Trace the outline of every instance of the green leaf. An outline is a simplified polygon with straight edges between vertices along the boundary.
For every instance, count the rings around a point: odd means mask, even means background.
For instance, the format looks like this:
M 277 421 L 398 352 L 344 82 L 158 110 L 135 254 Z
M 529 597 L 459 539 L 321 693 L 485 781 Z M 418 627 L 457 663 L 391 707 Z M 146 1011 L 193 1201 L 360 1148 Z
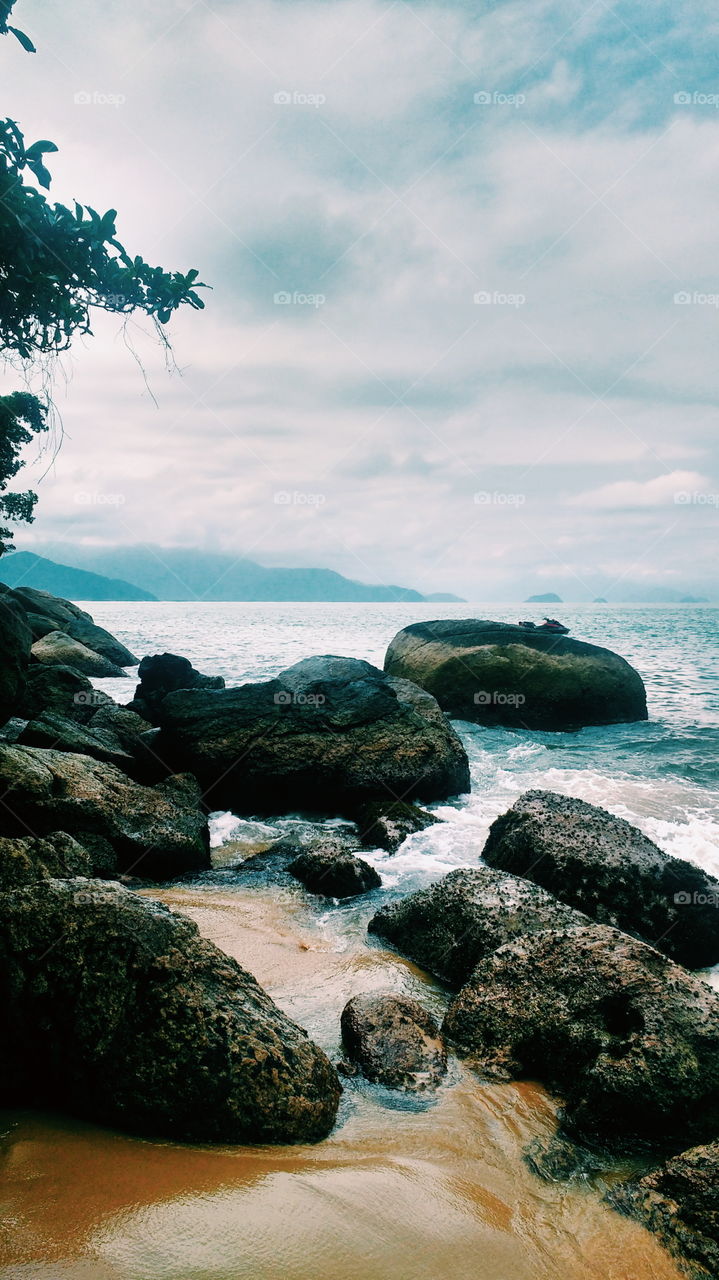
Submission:
M 36 52 L 36 48 L 28 36 L 23 32 L 12 26 L 8 26 L 7 30 L 12 33 L 27 52 L 34 53 Z

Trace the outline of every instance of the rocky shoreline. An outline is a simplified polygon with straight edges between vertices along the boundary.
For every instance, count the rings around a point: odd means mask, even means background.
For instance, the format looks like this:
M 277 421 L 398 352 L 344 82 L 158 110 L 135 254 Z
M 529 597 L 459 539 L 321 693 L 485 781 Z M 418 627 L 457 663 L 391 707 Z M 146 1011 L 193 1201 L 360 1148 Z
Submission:
M 204 873 L 211 865 L 207 817 L 212 810 L 271 816 L 301 811 L 348 820 L 341 837 L 318 825 L 305 843 L 279 840 L 240 866 L 236 875 L 298 880 L 320 903 L 370 892 L 382 882 L 362 849 L 398 850 L 406 836 L 438 820 L 417 805 L 458 796 L 470 788 L 467 755 L 447 716 L 554 731 L 647 718 L 640 675 L 608 650 L 488 622 L 435 623 L 406 628 L 390 645 L 384 672 L 359 659 L 308 658 L 265 682 L 228 690 L 177 655 L 144 656 L 134 700 L 123 708 L 91 684 L 137 664 L 137 658 L 74 604 L 21 587 L 0 593 L 0 974 L 10 1030 L 0 1063 L 6 1106 L 48 1104 L 138 1133 L 202 1142 L 283 1143 L 320 1141 L 333 1128 L 342 1089 L 336 1068 L 403 1092 L 430 1093 L 442 1084 L 450 1057 L 456 1053 L 485 1079 L 541 1081 L 562 1099 L 560 1140 L 573 1149 L 640 1153 L 656 1170 L 611 1191 L 612 1204 L 644 1221 L 697 1277 L 716 1275 L 719 1233 L 715 1210 L 719 1172 L 719 998 L 695 971 L 719 961 L 719 884 L 693 865 L 668 856 L 636 829 L 596 807 L 548 792 L 528 792 L 494 824 L 478 865 L 379 909 L 368 928 L 453 988 L 453 996 L 441 1030 L 421 1005 L 388 994 L 354 995 L 341 1017 L 346 1060 L 334 1065 L 243 968 L 201 937 L 185 918 L 135 894 L 133 887 Z

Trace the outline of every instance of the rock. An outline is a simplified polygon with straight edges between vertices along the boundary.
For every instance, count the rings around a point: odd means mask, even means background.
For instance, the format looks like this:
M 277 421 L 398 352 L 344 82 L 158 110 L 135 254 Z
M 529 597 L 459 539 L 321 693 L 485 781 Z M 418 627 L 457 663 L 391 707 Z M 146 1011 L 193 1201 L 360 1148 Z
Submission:
M 356 815 L 356 819 L 361 843 L 369 848 L 380 848 L 394 854 L 410 835 L 423 830 L 439 821 L 434 815 L 416 806 L 399 800 L 370 802 L 362 806 Z
M 672 1158 L 660 1169 L 651 1173 L 634 1184 L 622 1184 L 611 1191 L 608 1198 L 617 1207 L 636 1216 L 652 1231 L 657 1234 L 670 1252 L 679 1257 L 688 1273 L 697 1280 L 701 1277 L 713 1280 L 719 1275 L 719 1141 L 709 1145 L 696 1147 Z
M 85 725 L 52 712 L 45 712 L 36 719 L 28 722 L 17 740 L 22 744 L 35 747 L 48 748 L 90 756 L 99 761 L 110 763 L 127 773 L 132 774 L 136 763 L 133 755 L 124 750 L 114 735 L 101 729 L 96 731 L 89 725 Z
M 531 791 L 520 797 L 510 809 L 493 823 L 482 856 L 490 865 L 530 879 L 595 920 L 636 935 L 688 968 L 708 967 L 719 962 L 719 882 L 694 865 L 662 852 L 651 840 L 627 822 L 581 800 L 544 791 Z
M 83 674 L 99 678 L 125 676 L 125 671 L 61 631 L 53 631 L 32 644 L 31 657 L 38 663 L 54 666 L 61 665 L 70 667 Z
M 27 720 L 35 720 L 46 711 L 56 713 L 80 723 L 88 723 L 103 705 L 115 705 L 109 695 L 102 691 L 94 689 L 87 677 L 67 666 L 43 666 L 38 664 L 29 667 L 26 687 L 23 695 L 19 713 Z
M 359 995 L 350 1000 L 344 1008 L 341 1019 L 343 1042 L 349 1058 L 358 1064 L 364 1076 L 369 1080 L 393 1088 L 416 1092 L 435 1088 L 447 1071 L 446 1051 L 435 1020 L 417 1001 L 398 995 L 381 995 Z
M 327 840 L 318 848 L 305 849 L 285 867 L 294 878 L 301 881 L 309 891 L 326 897 L 345 898 L 359 895 L 381 886 L 382 881 L 376 870 L 362 859 L 357 857 L 341 845 Z M 268 853 L 276 853 L 276 845 Z
M 66 624 L 79 620 L 92 621 L 90 614 L 80 609 L 77 605 L 61 597 L 57 597 L 46 591 L 29 587 L 22 586 L 14 588 L 13 593 L 22 603 L 28 612 L 51 619 L 56 624 L 55 629 L 66 630 Z
M 368 930 L 392 943 L 397 949 L 456 989 L 469 977 L 478 962 L 515 937 L 549 928 L 558 929 L 587 922 L 586 918 L 529 882 L 484 866 L 469 869 L 458 869 L 431 885 L 384 907 L 369 921 Z
M 25 612 L 20 604 L 15 601 L 9 593 L 0 591 L 0 725 L 18 712 L 23 698 L 32 639 Z
M 93 870 L 93 856 L 73 838 L 63 832 L 55 832 L 44 838 L 30 837 L 20 839 L 0 838 L 0 892 L 6 892 L 41 879 L 56 878 L 66 878 L 91 875 Z
M 67 634 L 73 639 L 83 644 L 115 665 L 121 668 L 137 665 L 139 660 L 133 655 L 131 651 L 109 632 L 89 619 L 79 618 L 70 623 L 65 629 Z
M 89 1119 L 139 1133 L 191 1142 L 252 1143 L 314 1142 L 326 1136 L 334 1121 L 341 1087 L 329 1060 L 273 1002 L 251 975 L 200 935 L 191 921 L 116 885 L 78 878 L 45 882 L 2 895 L 0 913 L 0 983 L 5 1031 L 0 1049 L 0 1088 L 8 1106 L 57 1106 Z
M 371 799 L 440 799 L 469 789 L 469 769 L 465 749 L 432 698 L 403 681 L 393 682 L 368 663 L 352 659 L 325 657 L 308 659 L 284 671 L 276 680 L 219 691 L 195 690 L 169 693 L 162 703 L 162 725 L 156 750 L 176 768 L 191 769 L 200 779 L 213 808 L 228 808 L 237 813 L 275 814 L 299 811 L 351 815 L 361 803 Z
M 136 665 L 138 661 L 126 647 L 105 629 L 95 624 L 90 614 L 69 601 L 37 589 L 21 587 L 14 590 L 15 597 L 21 600 L 28 613 L 28 619 L 34 639 L 41 639 L 50 632 L 58 630 L 76 640 L 120 667 Z
M 174 776 L 155 787 L 140 786 L 115 768 L 84 755 L 54 750 L 0 744 L 0 818 L 7 835 L 45 834 L 59 830 L 70 831 L 84 846 L 96 847 L 95 836 L 113 848 L 118 870 L 155 879 L 165 879 L 210 867 L 208 826 L 197 781 L 189 775 Z
M 178 690 L 193 689 L 224 689 L 225 683 L 221 676 L 204 675 L 195 669 L 187 658 L 168 653 L 144 657 L 140 663 L 138 671 L 140 682 L 137 687 L 130 708 L 138 713 L 155 726 L 160 723 L 160 708 L 167 694 Z
M 591 924 L 559 931 L 550 930 L 518 938 L 482 960 L 448 1009 L 444 1025 L 445 1036 L 482 1072 L 502 1079 L 535 1078 L 564 1097 L 564 1123 L 570 1133 L 600 1144 L 611 1143 L 621 1147 L 644 1140 L 666 1151 L 678 1150 L 688 1141 L 707 1141 L 719 1131 L 719 996 L 700 978 L 689 973 L 646 944 L 605 926 Z
M 430 692 L 448 715 L 488 725 L 501 725 L 558 731 L 575 730 L 583 726 L 647 720 L 646 695 L 640 675 L 623 659 L 609 650 L 563 636 L 490 621 L 469 619 L 418 623 L 401 630 L 389 645 L 384 668 L 390 675 L 408 678 Z

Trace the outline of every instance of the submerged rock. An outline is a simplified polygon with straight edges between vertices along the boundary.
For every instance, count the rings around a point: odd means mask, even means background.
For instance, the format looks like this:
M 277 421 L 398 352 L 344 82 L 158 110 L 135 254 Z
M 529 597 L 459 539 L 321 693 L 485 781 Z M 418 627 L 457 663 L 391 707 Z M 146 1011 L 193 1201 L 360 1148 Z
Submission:
M 615 1206 L 637 1217 L 652 1231 L 657 1234 L 668 1249 L 679 1258 L 690 1276 L 697 1280 L 704 1277 L 713 1280 L 719 1275 L 719 1141 L 707 1146 L 699 1146 L 675 1156 L 662 1167 L 633 1184 L 622 1184 L 611 1191 L 608 1198 Z
M 34 661 L 46 665 L 55 666 L 59 665 L 68 666 L 82 674 L 99 678 L 125 676 L 123 669 L 63 632 L 57 630 L 50 632 L 32 645 L 31 654 Z
M 32 637 L 23 608 L 5 591 L 0 590 L 0 724 L 19 712 L 25 687 Z
M 395 853 L 409 836 L 425 829 L 439 821 L 434 815 L 414 805 L 401 801 L 376 801 L 362 805 L 356 816 L 360 842 L 368 848 L 381 848 L 390 853 Z
M 583 726 L 647 720 L 646 694 L 641 677 L 624 659 L 609 650 L 563 636 L 486 620 L 464 619 L 413 624 L 399 632 L 391 642 L 385 660 L 385 669 L 390 675 L 408 678 L 430 692 L 448 715 L 478 723 L 560 731 L 574 730 Z
M 84 845 L 96 850 L 98 837 L 103 851 L 111 846 L 119 870 L 155 879 L 164 879 L 210 867 L 208 826 L 197 781 L 189 775 L 173 776 L 154 788 L 138 784 L 114 767 L 81 754 L 22 746 L 0 744 L 0 818 L 6 834 L 24 836 L 30 831 L 41 836 L 57 830 L 70 831 Z M 114 871 L 103 862 L 103 875 Z
M 469 789 L 469 766 L 462 744 L 432 697 L 404 681 L 392 681 L 367 662 L 340 657 L 310 658 L 282 672 L 276 680 L 219 691 L 201 689 L 168 693 L 162 704 L 162 724 L 156 751 L 176 769 L 190 769 L 199 777 L 213 807 L 230 809 L 238 813 L 282 813 L 314 810 L 321 813 L 353 813 L 361 803 L 373 799 L 440 799 Z
M 382 881 L 376 870 L 364 860 L 356 856 L 340 844 L 327 840 L 319 847 L 305 849 L 295 858 L 287 864 L 286 870 L 312 893 L 335 898 L 346 898 L 359 895 L 381 886 Z M 276 846 L 269 851 L 270 855 L 277 852 Z
M 598 921 L 637 935 L 688 968 L 708 967 L 719 962 L 719 882 L 694 865 L 664 853 L 638 829 L 602 809 L 573 798 L 544 791 L 531 791 L 520 797 L 510 809 L 493 823 L 482 856 L 490 865 L 526 877 Z
M 350 1060 L 357 1063 L 367 1080 L 414 1093 L 436 1088 L 447 1071 L 446 1051 L 436 1021 L 416 1000 L 393 994 L 379 995 L 359 995 L 350 1000 L 342 1011 L 341 1026 L 344 1046 Z
M 564 1121 L 571 1132 L 598 1142 L 620 1144 L 644 1139 L 667 1151 L 679 1149 L 687 1140 L 706 1141 L 719 1132 L 719 997 L 702 979 L 695 977 L 646 944 L 605 926 L 593 924 L 558 931 L 550 930 L 518 938 L 482 960 L 449 1008 L 443 1028 L 448 1038 L 481 1071 L 503 1079 L 535 1078 L 564 1097 Z
M 334 1122 L 340 1091 L 336 1072 L 321 1050 L 274 1003 L 248 972 L 202 937 L 191 921 L 117 886 L 85 879 L 43 882 L 0 896 L 0 988 L 6 1029 L 0 1047 L 0 1087 L 7 1106 L 49 1105 L 135 1132 L 193 1142 L 254 1143 L 313 1142 L 325 1137 Z
M 411 959 L 452 986 L 459 987 L 469 976 L 479 961 L 513 938 L 546 929 L 585 923 L 587 919 L 530 882 L 484 866 L 471 869 L 458 869 L 431 885 L 384 907 L 371 919 L 367 930 L 386 939 Z
M 129 708 L 157 727 L 160 722 L 162 703 L 169 692 L 189 689 L 223 689 L 226 681 L 220 676 L 204 675 L 195 669 L 187 658 L 169 653 L 144 657 L 138 667 L 139 682 Z

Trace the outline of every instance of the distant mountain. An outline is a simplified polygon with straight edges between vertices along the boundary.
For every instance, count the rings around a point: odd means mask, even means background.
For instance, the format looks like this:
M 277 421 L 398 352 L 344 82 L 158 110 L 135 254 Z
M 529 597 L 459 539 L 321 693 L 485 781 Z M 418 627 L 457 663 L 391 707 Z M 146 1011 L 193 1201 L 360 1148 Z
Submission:
M 0 581 L 11 587 L 22 586 L 48 591 L 54 595 L 73 600 L 93 601 L 106 600 L 137 601 L 150 601 L 156 599 L 153 594 L 126 581 L 59 564 L 29 552 L 18 552 L 0 557 Z
M 55 544 L 52 551 L 94 573 L 128 580 L 138 584 L 146 595 L 137 598 L 154 598 L 171 601 L 212 601 L 385 602 L 421 602 L 426 598 L 418 592 L 397 586 L 370 585 L 349 579 L 331 570 L 312 568 L 268 568 L 245 558 L 193 549 L 168 548 L 152 545 L 94 549 Z
M 549 592 L 549 593 L 533 595 L 527 598 L 526 603 L 563 603 L 561 597 L 555 593 Z
M 424 596 L 425 602 L 440 603 L 468 603 L 465 599 L 451 593 L 432 593 Z

